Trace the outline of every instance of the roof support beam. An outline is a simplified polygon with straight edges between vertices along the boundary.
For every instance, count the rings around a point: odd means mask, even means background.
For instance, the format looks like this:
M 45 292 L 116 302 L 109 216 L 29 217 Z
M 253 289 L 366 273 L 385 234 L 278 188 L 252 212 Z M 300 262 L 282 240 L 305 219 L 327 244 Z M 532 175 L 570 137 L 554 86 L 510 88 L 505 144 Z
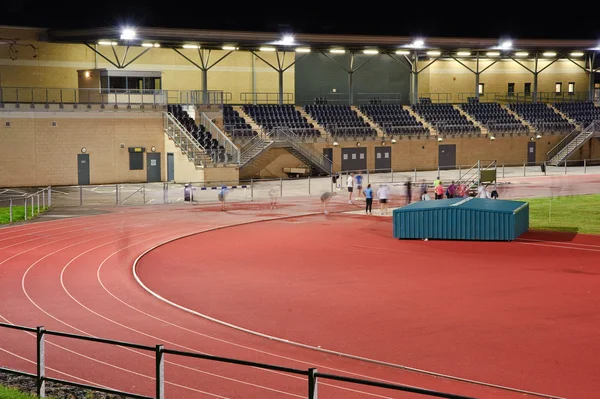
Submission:
M 354 105 L 353 86 L 353 74 L 369 62 L 375 58 L 379 55 L 379 53 L 372 56 L 358 66 L 354 67 L 355 56 L 355 52 L 350 52 L 349 68 L 347 68 L 323 51 L 320 51 L 320 53 L 332 61 L 347 72 L 348 76 L 349 105 Z
M 286 67 L 284 67 L 285 63 L 286 51 L 277 51 L 275 52 L 277 60 L 277 66 L 273 65 L 258 54 L 254 51 L 250 49 L 250 52 L 263 62 L 273 69 L 278 72 L 279 78 L 279 98 L 278 103 L 283 105 L 283 74 L 291 67 L 296 64 L 299 60 L 303 58 L 306 54 L 304 54 L 296 59 L 292 62 Z
M 122 60 L 119 59 L 115 46 L 111 44 L 112 51 L 115 59 L 114 61 L 109 58 L 96 49 L 96 48 L 88 43 L 85 43 L 86 46 L 102 58 L 113 66 L 118 69 L 124 69 L 140 58 L 142 56 L 148 52 L 152 48 L 146 48 L 133 58 L 127 62 L 127 58 L 130 46 L 126 47 Z
M 120 68 L 120 65 L 119 65 L 108 58 L 100 52 L 98 51 L 92 46 L 88 43 L 85 43 L 85 45 L 93 51 L 93 52 L 101 57 L 116 68 Z

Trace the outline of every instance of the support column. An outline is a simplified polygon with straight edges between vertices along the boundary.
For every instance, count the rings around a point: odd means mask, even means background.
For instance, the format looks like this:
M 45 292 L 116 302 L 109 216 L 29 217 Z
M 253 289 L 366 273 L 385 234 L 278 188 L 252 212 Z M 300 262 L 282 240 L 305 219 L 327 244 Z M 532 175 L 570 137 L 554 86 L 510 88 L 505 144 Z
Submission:
M 479 89 L 480 80 L 479 63 L 479 53 L 477 53 L 476 63 L 475 78 L 475 96 L 479 101 L 480 96 Z
M 589 101 L 594 101 L 594 96 L 595 74 L 594 65 L 595 57 L 595 53 L 593 53 L 589 58 L 589 79 L 588 96 Z
M 204 68 L 202 70 L 201 68 L 202 75 L 201 73 L 202 79 L 202 92 L 203 104 L 208 104 L 208 99 L 209 101 L 208 94 L 208 69 Z
M 533 92 L 532 96 L 533 102 L 537 102 L 538 86 L 538 53 L 536 52 L 534 61 L 533 82 Z
M 354 62 L 354 53 L 351 52 L 350 55 L 349 65 L 348 76 L 348 81 L 349 101 L 349 105 L 352 106 L 354 102 L 353 99 L 354 99 L 353 94 L 353 84 Z
M 279 104 L 282 105 L 283 105 L 283 75 L 284 71 L 280 69 L 278 72 L 279 82 Z
M 411 74 L 411 103 L 414 105 L 418 103 L 418 72 L 419 74 L 418 67 L 418 55 L 416 51 L 413 54 L 413 58 Z

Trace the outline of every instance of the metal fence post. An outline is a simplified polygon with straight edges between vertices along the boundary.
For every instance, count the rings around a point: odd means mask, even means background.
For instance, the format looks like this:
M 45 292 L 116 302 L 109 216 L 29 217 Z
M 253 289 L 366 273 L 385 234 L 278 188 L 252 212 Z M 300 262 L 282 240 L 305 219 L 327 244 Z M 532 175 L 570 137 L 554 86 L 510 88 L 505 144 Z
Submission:
M 251 199 L 252 201 L 254 197 L 253 196 L 253 179 L 250 179 L 250 187 L 251 195 Z
M 505 175 L 505 167 L 503 163 L 502 165 L 502 176 L 504 179 Z
M 308 193 L 310 196 L 311 192 L 311 187 L 310 178 L 310 174 L 308 177 Z
M 391 170 L 391 181 L 392 183 L 394 182 L 394 178 L 393 167 Z
M 27 198 L 25 198 L 24 203 L 24 219 L 26 222 L 27 218 Z
M 317 369 L 315 368 L 309 368 L 308 371 L 308 399 L 317 399 L 318 395 L 317 394 L 317 376 L 316 378 Z
M 546 166 L 546 161 L 543 161 L 543 168 L 544 174 L 546 177 L 547 173 L 546 170 L 547 164 Z
M 458 171 L 459 173 L 458 180 L 462 179 L 461 178 L 461 165 L 458 165 Z
M 368 168 L 367 171 L 367 183 L 370 183 L 370 174 Z
M 12 199 L 10 199 L 9 202 L 9 222 L 12 223 L 13 219 L 13 214 L 12 203 Z
M 283 195 L 283 179 L 281 176 L 280 181 L 280 197 L 284 196 Z
M 31 198 L 31 217 L 33 218 L 35 214 L 34 213 L 35 208 L 34 205 L 34 199 L 33 195 L 29 198 Z
M 45 353 L 44 336 L 45 328 L 42 326 L 38 326 L 37 329 L 37 374 L 36 385 L 37 395 L 40 399 L 45 397 Z
M 143 203 L 145 206 L 146 202 L 145 189 L 145 185 L 143 185 L 142 188 Z
M 78 205 L 82 206 L 83 202 L 83 190 L 82 186 L 79 186 L 80 196 L 80 204 Z
M 51 207 L 51 188 L 49 185 L 48 190 L 48 207 Z
M 567 162 L 565 159 L 564 166 L 564 172 L 566 176 L 567 174 Z
M 414 180 L 417 181 L 417 170 L 415 167 L 414 172 Z
M 156 345 L 156 394 L 155 399 L 164 399 L 164 345 Z
M 42 190 L 42 207 L 45 208 L 45 190 Z
M 40 201 L 39 194 L 37 194 L 36 197 L 37 197 L 36 202 L 37 200 L 37 212 L 39 215 L 40 211 Z
M 523 174 L 524 172 L 523 176 L 526 176 L 526 163 L 524 163 L 523 168 Z
M 116 204 L 114 205 L 119 205 L 119 186 L 117 183 L 115 186 L 115 196 Z
M 586 174 L 586 159 L 584 159 L 584 174 Z

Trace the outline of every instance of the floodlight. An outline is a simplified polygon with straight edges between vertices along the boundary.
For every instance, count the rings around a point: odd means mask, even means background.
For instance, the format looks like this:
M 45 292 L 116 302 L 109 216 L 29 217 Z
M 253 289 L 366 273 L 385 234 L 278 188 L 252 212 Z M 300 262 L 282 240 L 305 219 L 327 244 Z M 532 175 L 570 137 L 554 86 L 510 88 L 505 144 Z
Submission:
M 121 33 L 121 39 L 124 40 L 130 40 L 135 39 L 136 35 L 136 33 L 134 29 L 130 28 L 124 28 Z
M 308 53 L 312 50 L 309 48 L 303 47 L 305 48 L 296 48 L 296 50 L 294 51 L 301 53 Z
M 528 52 L 519 52 L 515 53 L 515 56 L 521 57 L 528 56 Z
M 332 49 L 331 48 L 330 53 L 339 54 L 345 53 L 345 50 L 343 49 Z
M 579 57 L 584 55 L 584 53 L 582 52 L 572 52 L 570 55 L 573 57 Z
M 556 55 L 556 53 L 554 52 L 544 52 L 543 55 L 545 57 L 555 57 Z
M 262 52 L 274 52 L 277 50 L 273 47 L 261 47 L 258 49 Z
M 500 44 L 500 48 L 503 49 L 508 49 L 512 48 L 513 42 L 509 40 L 505 40 Z
M 375 49 L 367 49 L 363 50 L 363 52 L 364 54 L 375 55 L 379 53 L 379 51 Z

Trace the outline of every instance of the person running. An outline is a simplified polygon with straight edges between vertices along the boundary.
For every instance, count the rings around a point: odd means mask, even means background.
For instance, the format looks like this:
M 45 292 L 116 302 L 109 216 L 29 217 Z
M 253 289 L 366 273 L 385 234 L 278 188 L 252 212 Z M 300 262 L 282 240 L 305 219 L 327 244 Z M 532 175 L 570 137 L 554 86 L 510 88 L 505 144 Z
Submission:
M 226 211 L 225 202 L 226 204 L 226 198 L 230 191 L 227 187 L 222 187 L 218 194 L 218 199 L 221 203 L 221 209 L 222 211 Z
M 364 191 L 365 199 L 366 203 L 365 212 L 367 214 L 372 214 L 372 213 L 373 191 L 371 187 L 371 184 L 368 184 L 366 189 Z
M 356 176 L 355 178 L 356 182 L 356 186 L 358 198 L 356 199 L 360 199 L 362 192 L 362 185 L 363 177 L 360 171 L 359 171 Z
M 275 189 L 273 188 L 271 188 L 268 193 L 268 194 L 270 198 L 270 209 L 273 210 L 277 208 L 277 193 Z
M 379 200 L 380 209 L 381 215 L 387 214 L 387 205 L 389 197 L 389 188 L 385 185 L 381 185 L 377 191 L 377 196 Z
M 350 204 L 354 203 L 352 201 L 352 196 L 354 185 L 354 173 L 352 173 L 348 176 L 347 181 L 347 187 L 349 195 L 348 198 L 348 203 Z
M 335 192 L 326 192 L 321 195 L 321 198 L 323 213 L 326 215 L 330 214 L 329 213 L 327 209 L 327 206 L 329 202 L 333 196 L 337 195 L 337 193 Z

